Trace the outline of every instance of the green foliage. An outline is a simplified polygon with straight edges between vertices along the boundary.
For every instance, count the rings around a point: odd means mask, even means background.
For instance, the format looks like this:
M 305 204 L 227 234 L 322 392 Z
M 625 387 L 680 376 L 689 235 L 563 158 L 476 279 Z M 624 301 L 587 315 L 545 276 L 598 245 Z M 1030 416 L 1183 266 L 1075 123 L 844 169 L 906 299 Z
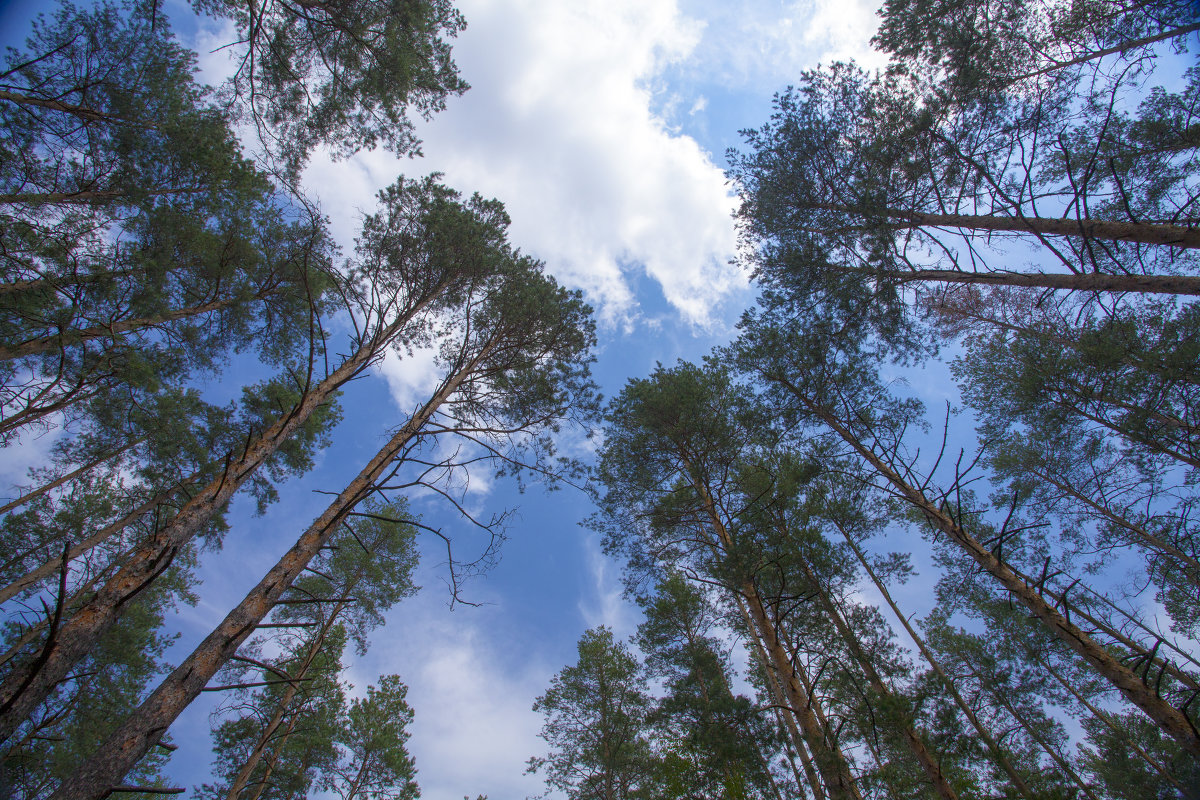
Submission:
M 369 686 L 365 697 L 354 699 L 342 723 L 337 737 L 340 753 L 338 764 L 324 778 L 323 785 L 344 800 L 360 797 L 366 800 L 415 800 L 420 794 L 415 778 L 415 766 L 405 747 L 409 735 L 407 728 L 413 718 L 413 713 L 406 701 L 407 688 L 396 674 L 382 677 L 378 686 Z
M 646 679 L 636 659 L 623 644 L 614 640 L 611 630 L 603 627 L 587 630 L 578 643 L 579 661 L 557 673 L 546 693 L 537 699 L 532 709 L 545 715 L 541 736 L 551 748 L 547 757 L 529 759 L 529 772 L 544 772 L 548 787 L 565 793 L 572 800 L 623 800 L 648 796 L 650 760 L 645 725 L 652 703 L 646 692 Z
M 411 113 L 426 119 L 444 108 L 447 98 L 467 90 L 451 58 L 449 40 L 465 27 L 465 20 L 447 0 L 406 0 L 330 2 L 323 0 L 272 0 L 257 5 L 236 0 L 193 0 L 193 6 L 200 12 L 231 19 L 237 28 L 242 61 L 230 84 L 239 116 L 257 125 L 261 136 L 292 173 L 298 173 L 312 149 L 323 145 L 338 157 L 380 145 L 399 154 L 419 154 Z

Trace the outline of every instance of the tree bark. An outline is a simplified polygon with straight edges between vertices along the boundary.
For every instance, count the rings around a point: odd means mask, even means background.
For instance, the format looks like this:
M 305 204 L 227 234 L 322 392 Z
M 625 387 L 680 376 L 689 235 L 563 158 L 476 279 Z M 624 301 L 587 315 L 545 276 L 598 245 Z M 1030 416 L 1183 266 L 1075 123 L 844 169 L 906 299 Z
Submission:
M 87 761 L 52 794 L 52 800 L 100 800 L 158 741 L 162 735 L 269 613 L 286 590 L 321 549 L 356 505 L 372 493 L 378 480 L 407 444 L 418 435 L 439 407 L 452 395 L 496 344 L 494 340 L 448 378 L 430 400 L 400 428 L 279 561 L 196 649 L 177 667 Z
M 69 548 L 66 556 L 67 560 L 73 560 L 96 547 L 169 499 L 178 489 L 186 486 L 195 480 L 198 475 L 194 474 L 183 480 L 179 487 L 173 487 L 157 494 L 121 518 Z M 51 559 L 0 589 L 0 603 L 6 602 L 24 590 L 57 573 L 62 565 L 63 558 L 61 555 Z
M 1021 602 L 1058 638 L 1086 661 L 1130 702 L 1139 708 L 1187 751 L 1200 758 L 1200 733 L 1185 713 L 1170 704 L 1111 653 L 1046 602 L 1038 592 L 925 496 L 923 492 L 908 483 L 831 414 L 786 380 L 780 380 L 800 401 L 853 449 L 906 500 L 919 509 L 932 526 L 943 533 Z
M 126 121 L 108 114 L 86 107 L 54 100 L 49 100 L 25 95 L 5 90 L 0 90 L 0 99 L 24 105 L 32 105 L 73 115 L 80 119 L 91 122 L 105 122 L 131 124 Z
M 1192 24 L 1174 28 L 1157 34 L 1126 41 L 1111 47 L 1089 52 L 1083 55 L 1061 62 L 1056 62 L 1050 66 L 1038 70 L 1013 77 L 1005 80 L 1009 85 L 1024 80 L 1111 55 L 1119 54 L 1131 49 L 1187 35 L 1200 29 L 1200 24 Z
M 770 618 L 758 590 L 748 579 L 739 586 L 738 592 L 749 608 L 752 631 L 756 631 L 782 684 L 785 697 L 796 716 L 818 771 L 832 800 L 862 800 L 862 796 L 852 775 L 845 757 L 835 743 L 826 741 L 823 729 L 814 714 L 812 693 L 801 687 L 796 673 L 797 669 L 783 645 L 778 629 Z M 706 485 L 694 476 L 694 471 L 684 454 L 683 460 L 687 467 L 687 477 L 698 494 L 717 540 L 727 551 L 733 549 L 733 539 L 717 511 L 716 504 Z
M 888 208 L 877 213 L 899 227 L 928 227 L 957 228 L 978 231 L 1028 233 L 1079 238 L 1090 238 L 1193 249 L 1200 248 L 1200 229 L 1168 223 L 1138 222 L 1123 222 L 1106 220 L 932 213 Z M 866 216 L 875 213 L 848 206 L 812 203 L 810 208 L 860 216 Z
M 826 800 L 821 781 L 815 770 L 806 748 L 804 738 L 797 725 L 796 716 L 784 695 L 779 679 L 756 631 L 756 627 L 747 609 L 743 598 L 735 593 L 735 599 L 747 628 L 747 633 L 766 677 L 771 698 L 780 706 L 787 706 L 788 712 L 782 714 L 780 709 L 776 708 L 777 715 L 789 735 L 793 748 L 801 759 L 806 780 L 813 793 L 815 800 Z M 789 758 L 798 786 L 804 784 L 793 760 Z
M 368 368 L 407 324 L 446 287 L 442 283 L 397 319 L 361 344 L 358 350 L 319 384 L 306 392 L 298 405 L 245 447 L 239 457 L 229 456 L 224 472 L 201 490 L 151 538 L 136 549 L 119 572 L 47 642 L 39 658 L 14 670 L 0 686 L 0 742 L 5 741 L 69 673 L 71 667 L 86 655 L 100 637 L 118 620 L 128 603 L 170 565 L 176 554 L 189 543 L 227 502 L 241 485 L 297 430 L 346 383 Z

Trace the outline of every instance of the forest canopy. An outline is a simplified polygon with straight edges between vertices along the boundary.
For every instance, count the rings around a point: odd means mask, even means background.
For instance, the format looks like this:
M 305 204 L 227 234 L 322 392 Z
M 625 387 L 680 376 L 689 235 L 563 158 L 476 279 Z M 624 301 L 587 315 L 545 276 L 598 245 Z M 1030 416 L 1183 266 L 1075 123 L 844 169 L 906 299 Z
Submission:
M 211 700 L 211 761 L 196 798 L 412 800 L 420 795 L 410 690 L 396 669 L 349 678 L 416 593 L 420 554 L 436 549 L 451 605 L 470 605 L 462 587 L 496 565 L 506 537 L 535 535 L 489 488 L 539 483 L 590 503 L 586 530 L 616 563 L 639 620 L 631 636 L 591 624 L 533 703 L 545 748 L 526 763 L 549 795 L 579 800 L 1186 799 L 1200 793 L 1200 311 L 1200 69 L 1195 62 L 1200 20 L 1191 0 L 888 0 L 874 41 L 885 67 L 833 62 L 799 72 L 726 157 L 741 267 L 758 295 L 730 340 L 699 359 L 661 362 L 602 396 L 592 368 L 609 344 L 583 294 L 509 237 L 516 226 L 501 200 L 462 190 L 440 173 L 396 175 L 361 214 L 353 242 L 342 241 L 305 180 L 307 168 L 380 148 L 419 167 L 424 126 L 469 88 L 451 53 L 468 20 L 446 0 L 193 0 L 189 12 L 220 23 L 231 74 L 211 87 L 159 2 L 104 0 L 46 11 L 0 73 L 0 448 L 20 454 L 47 436 L 45 455 L 0 500 L 0 800 L 75 800 L 178 795 L 171 759 L 198 746 L 170 733 L 185 712 Z M 218 598 L 204 567 L 261 545 L 245 595 Z M 387 362 L 427 375 L 403 402 L 366 402 Z M 347 438 L 348 423 L 373 429 L 332 484 L 310 479 Z M 317 486 L 321 506 L 310 520 L 270 514 L 298 485 Z M 203 635 L 182 639 L 171 619 L 202 608 Z M 278 553 L 264 530 L 289 519 Z

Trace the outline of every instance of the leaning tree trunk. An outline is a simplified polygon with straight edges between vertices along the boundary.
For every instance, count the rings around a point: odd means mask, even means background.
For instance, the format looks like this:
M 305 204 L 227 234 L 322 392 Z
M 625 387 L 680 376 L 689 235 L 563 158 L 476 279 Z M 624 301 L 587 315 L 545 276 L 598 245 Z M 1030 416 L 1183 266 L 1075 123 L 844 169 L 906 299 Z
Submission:
M 417 437 L 436 411 L 487 356 L 496 344 L 495 340 L 445 380 L 437 392 L 385 445 L 254 588 L 196 648 L 70 778 L 63 782 L 50 798 L 54 800 L 102 800 L 129 770 L 157 743 L 181 712 L 197 697 L 211 679 L 270 612 L 280 598 L 358 504 L 375 490 L 376 483 L 411 440 Z
M 928 213 L 886 208 L 881 215 L 902 227 L 931 227 L 958 228 L 976 231 L 1029 233 L 1077 238 L 1089 238 L 1194 249 L 1200 247 L 1200 229 L 1175 224 L 1146 222 L 1125 222 L 1091 219 L 1063 219 L 1038 217 Z M 855 209 L 837 206 L 814 206 L 845 213 L 859 213 Z M 1191 279 L 1199 284 L 1200 279 Z
M 795 713 L 818 771 L 832 800 L 862 800 L 862 796 L 850 771 L 848 763 L 841 751 L 834 742 L 826 742 L 823 728 L 814 714 L 812 693 L 801 686 L 793 663 L 783 644 L 778 628 L 771 619 L 756 586 L 749 580 L 743 582 L 737 591 L 748 606 L 752 632 L 756 632 L 778 675 L 789 705 Z M 700 498 L 716 539 L 726 551 L 732 551 L 734 542 L 731 535 L 722 521 L 708 487 L 689 473 L 689 479 Z M 683 463 L 688 464 L 685 454 Z
M 239 457 L 230 456 L 221 475 L 195 495 L 178 513 L 132 553 L 120 571 L 99 590 L 92 600 L 56 630 L 52 629 L 38 657 L 14 670 L 0 686 L 0 742 L 5 741 L 68 675 L 71 668 L 89 652 L 101 636 L 115 624 L 130 601 L 171 565 L 172 560 L 226 504 L 238 488 L 298 430 L 320 407 L 331 400 L 340 387 L 364 371 L 415 316 L 440 293 L 443 283 L 415 304 L 399 318 L 377 332 L 317 386 L 307 391 L 298 405 L 245 447 Z
M 924 658 L 948 689 L 959 708 L 988 747 L 997 763 L 1008 777 L 1013 786 L 1025 800 L 1033 800 L 1033 793 L 1025 781 L 1013 766 L 998 742 L 959 691 L 956 685 L 945 672 L 938 660 L 929 649 L 925 641 L 914 629 L 907 618 L 900 610 L 884 584 L 873 570 L 862 551 L 847 532 L 839 527 L 842 534 L 878 590 Z
M 194 473 L 179 484 L 157 494 L 122 517 L 75 544 L 70 545 L 66 553 L 66 560 L 71 561 L 88 552 L 116 535 L 129 526 L 167 501 L 180 489 L 186 487 L 196 479 L 198 473 Z M 63 557 L 59 555 L 46 561 L 0 589 L 0 603 L 6 602 L 23 591 L 56 574 L 62 567 Z
M 1012 717 L 1050 758 L 1066 776 L 1072 780 L 1089 800 L 1099 800 L 1087 784 L 1052 743 L 1039 733 L 1011 702 L 1003 691 L 998 691 L 992 687 L 983 675 L 968 663 L 967 667 L 973 671 L 983 690 L 987 691 Z
M 798 400 L 840 437 L 894 487 L 896 492 L 921 511 L 930 524 L 943 533 L 1013 596 L 1022 602 L 1047 629 L 1086 661 L 1130 702 L 1139 708 L 1165 732 L 1173 738 L 1188 752 L 1200 758 L 1200 733 L 1184 711 L 1170 704 L 1119 659 L 1043 599 L 1040 593 L 926 496 L 923 491 L 911 485 L 830 413 L 789 382 L 779 380 Z
M 815 770 L 805 744 L 804 738 L 797 725 L 796 716 L 787 701 L 777 675 L 759 637 L 756 632 L 756 628 L 743 599 L 740 595 L 735 595 L 736 602 L 747 629 L 747 634 L 766 677 L 769 695 L 778 707 L 787 707 L 786 712 L 779 708 L 774 708 L 777 718 L 786 731 L 794 749 L 802 762 L 806 781 L 802 779 L 793 759 L 789 758 L 789 762 L 798 785 L 802 786 L 806 782 L 812 790 L 815 800 L 826 800 L 821 781 Z
M 0 346 L 0 361 L 16 359 L 62 349 L 97 339 L 109 339 L 137 330 L 155 327 L 176 321 L 209 314 L 232 306 L 239 301 L 233 298 L 227 298 L 167 312 L 147 317 L 127 319 L 80 329 L 67 329 L 58 334 L 34 338 L 8 347 Z
M 0 507 L 0 514 L 7 513 L 38 498 L 88 472 L 95 467 L 114 459 L 143 443 L 150 438 L 146 435 L 130 441 L 114 451 L 106 453 L 24 494 Z
M 895 701 L 894 692 L 888 687 L 833 601 L 825 587 L 817 578 L 802 556 L 799 561 L 806 579 L 816 592 L 819 602 L 824 608 L 854 658 L 859 664 L 872 688 L 879 696 Z M 938 760 L 929 749 L 922 736 L 917 732 L 909 721 L 905 720 L 901 732 L 906 744 L 920 765 L 931 785 L 943 800 L 958 800 L 958 796 L 946 777 Z

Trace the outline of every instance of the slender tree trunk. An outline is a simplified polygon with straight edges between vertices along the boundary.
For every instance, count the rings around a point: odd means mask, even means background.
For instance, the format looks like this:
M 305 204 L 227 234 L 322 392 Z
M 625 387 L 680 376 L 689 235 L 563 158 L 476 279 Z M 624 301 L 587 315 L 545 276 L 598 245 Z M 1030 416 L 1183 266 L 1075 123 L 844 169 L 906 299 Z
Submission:
M 802 556 L 799 561 L 807 581 L 817 593 L 819 601 L 826 611 L 854 658 L 859 664 L 874 691 L 882 697 L 895 701 L 895 694 L 886 684 L 868 655 L 863 649 L 823 584 L 818 579 Z M 937 758 L 930 752 L 923 738 L 906 718 L 901 732 L 906 744 L 920 765 L 932 787 L 943 800 L 958 800 L 958 796 L 946 777 Z
M 756 631 L 780 679 L 788 704 L 795 712 L 819 773 L 832 800 L 863 800 L 844 756 L 833 741 L 826 742 L 824 732 L 814 713 L 812 693 L 800 687 L 796 668 L 783 645 L 778 629 L 770 618 L 757 588 L 748 580 L 743 582 L 738 591 L 747 604 L 752 622 L 751 630 Z M 695 472 L 684 454 L 684 462 L 688 467 L 688 478 L 699 495 L 716 539 L 726 551 L 732 551 L 734 543 L 731 535 L 718 514 L 716 504 L 706 485 L 694 476 Z
M 495 339 L 445 380 L 431 399 L 402 426 L 279 561 L 201 644 L 177 667 L 87 761 L 53 793 L 52 800 L 100 800 L 158 742 L 162 735 L 276 605 L 277 601 L 331 537 L 354 507 L 372 492 L 378 480 L 400 453 L 421 431 L 443 403 L 479 365 L 496 345 Z
M 946 214 L 884 208 L 879 214 L 899 227 L 915 228 L 920 227 L 958 228 L 976 231 L 1029 233 L 1078 238 L 1089 238 L 1194 249 L 1200 247 L 1200 229 L 1168 223 L 1128 222 L 1088 219 L 1069 219 L 1017 216 Z M 1191 289 L 1135 288 L 1106 289 L 1110 291 L 1148 291 L 1190 294 L 1197 294 L 1200 278 L 1190 278 L 1176 286 L 1191 286 Z M 860 216 L 864 215 L 864 209 L 848 206 L 814 203 L 807 206 L 815 209 Z M 1156 285 L 1155 281 L 1165 282 L 1172 276 L 1104 276 L 1112 278 L 1155 278 L 1148 286 Z M 1061 286 L 1053 288 L 1083 288 Z M 1009 284 L 1014 285 L 1041 285 L 1037 284 Z
M 234 305 L 237 301 L 233 297 L 183 309 L 179 309 L 154 316 L 123 320 L 107 325 L 99 325 L 87 328 L 65 330 L 58 334 L 32 339 L 10 347 L 0 346 L 0 361 L 10 360 L 62 349 L 96 339 L 113 338 L 132 331 L 159 326 L 171 322 L 212 313 Z
M 861 275 L 867 278 L 885 277 L 899 283 L 937 282 L 955 284 L 1037 288 L 1070 291 L 1182 295 L 1200 295 L 1200 277 L 1164 275 L 1120 275 L 1101 273 L 1025 273 L 996 271 L 986 272 L 972 272 L 950 269 L 901 270 L 882 272 L 868 268 L 830 265 L 826 268 L 836 272 Z M 1195 236 L 1200 239 L 1200 230 Z
M 168 568 L 174 558 L 226 504 L 239 487 L 299 429 L 320 407 L 328 403 L 341 386 L 367 369 L 412 318 L 434 299 L 444 286 L 439 287 L 399 318 L 375 334 L 316 387 L 306 391 L 299 404 L 250 443 L 237 458 L 231 455 L 222 474 L 196 494 L 177 514 L 131 554 L 123 568 L 97 592 L 96 596 L 48 639 L 39 658 L 15 670 L 0 686 L 0 741 L 5 741 L 69 673 L 71 667 L 86 655 L 100 637 L 119 619 L 129 601 Z
M 93 203 L 108 201 L 130 196 L 130 192 L 123 190 L 82 190 L 71 192 L 49 192 L 0 195 L 0 205 L 13 204 L 44 205 L 50 204 Z M 176 188 L 162 189 L 139 192 L 139 195 L 159 196 L 170 194 L 193 194 L 207 191 L 212 187 L 190 187 L 186 188 Z M 0 286 L 0 295 L 7 290 Z
M 1200 734 L 1186 713 L 1170 704 L 1132 670 L 1043 599 L 1040 593 L 925 496 L 924 492 L 912 486 L 825 409 L 815 404 L 808 396 L 786 381 L 780 381 L 809 409 L 864 459 L 910 503 L 919 509 L 932 526 L 943 533 L 1029 609 L 1053 634 L 1085 660 L 1130 702 L 1139 708 L 1187 751 L 1200 758 Z
M 344 603 L 339 602 L 330 613 L 328 618 L 316 635 L 299 670 L 291 677 L 295 679 L 288 684 L 267 724 L 231 784 L 226 796 L 227 800 L 238 800 L 243 790 L 247 787 L 255 769 L 261 761 L 268 745 L 285 718 L 299 690 L 299 681 L 305 677 L 325 640 Z
M 847 532 L 839 527 L 845 539 L 872 581 L 926 661 L 947 687 L 957 705 L 992 753 L 994 759 L 1008 777 L 1013 787 L 1027 800 L 1034 800 L 1032 791 L 1014 767 L 997 741 L 959 691 L 926 644 L 923 638 L 919 636 L 895 602 L 884 584 L 878 577 L 857 544 Z
M 127 452 L 137 446 L 145 442 L 149 437 L 142 436 L 126 444 L 117 450 L 103 455 L 19 497 L 0 507 L 0 514 L 4 514 L 29 502 L 63 485 L 88 472 L 92 469 Z
M 802 685 L 795 666 L 782 643 L 778 630 L 769 617 L 753 586 L 747 585 L 742 589 L 751 593 L 745 597 L 755 629 L 770 657 L 772 665 L 780 678 L 789 707 L 794 710 L 818 771 L 831 800 L 863 800 L 844 756 L 835 743 L 826 740 L 825 731 L 814 713 L 812 693 Z
M 231 784 L 225 800 L 238 800 L 261 760 L 266 749 L 285 717 L 299 691 L 299 680 L 289 683 L 276 706 L 271 718 Z M 300 668 L 292 678 L 303 679 L 319 654 L 329 633 L 341 612 L 348 604 L 349 600 L 339 600 L 329 611 L 326 618 L 313 638 Z M 334 588 L 337 597 L 347 598 L 354 592 L 363 574 L 359 570 L 348 583 Z M 378 544 L 377 540 L 372 542 L 372 546 Z M 281 741 L 286 742 L 286 733 Z
M 976 672 L 976 678 L 996 700 L 1008 712 L 1051 759 L 1080 789 L 1089 800 L 1099 800 L 1086 783 L 1072 767 L 1057 749 L 1032 727 L 1009 700 L 1004 692 L 992 689 L 984 679 Z
M 359 793 L 362 783 L 365 778 L 371 758 L 373 752 L 369 751 L 364 751 L 363 760 L 347 792 L 344 796 L 342 800 L 352 800 Z
M 1061 62 L 1056 62 L 1050 66 L 1031 72 L 1016 76 L 1007 80 L 1010 85 L 1017 82 L 1111 55 L 1120 54 L 1132 49 L 1174 38 L 1185 36 L 1200 29 L 1200 24 L 1191 24 L 1174 28 L 1157 34 L 1126 41 L 1111 47 L 1089 52 L 1083 55 Z
M 116 117 L 86 107 L 54 100 L 42 99 L 5 90 L 0 90 L 0 99 L 24 105 L 31 105 L 65 113 L 75 116 L 85 121 L 94 122 L 129 123 Z
M 180 487 L 173 487 L 159 493 L 121 518 L 74 545 L 67 550 L 67 560 L 73 560 L 95 548 L 171 498 L 179 488 L 185 487 L 196 480 L 198 473 L 194 473 L 181 483 Z M 0 589 L 0 603 L 5 602 L 23 591 L 56 574 L 62 565 L 62 555 L 51 559 Z
M 1134 542 L 1147 549 L 1178 562 L 1193 583 L 1200 589 L 1200 561 L 1181 550 L 1177 547 L 1146 530 L 1144 526 L 1136 524 L 1115 512 L 1105 504 L 1099 502 L 1065 482 L 1057 479 L 1044 470 L 1031 466 L 1029 472 L 1041 478 L 1061 491 L 1079 501 L 1114 525 L 1129 532 Z
M 1128 736 L 1128 732 L 1116 725 L 1107 713 L 1092 704 L 1065 678 L 1047 661 L 1034 652 L 1027 650 L 1028 655 L 1045 670 L 1085 708 L 1094 717 L 1138 754 L 1140 758 L 1163 778 L 1179 790 L 1182 796 L 1186 789 L 1184 785 L 1167 771 L 1163 765 L 1153 758 L 1141 747 Z
M 788 758 L 799 787 L 806 783 L 811 788 L 815 800 L 825 800 L 825 794 L 819 777 L 814 768 L 806 748 L 804 738 L 797 725 L 795 714 L 784 695 L 779 679 L 758 635 L 753 621 L 742 597 L 735 594 L 735 599 L 747 628 L 747 634 L 768 682 L 769 695 L 777 706 L 774 710 L 781 724 L 787 732 L 792 745 L 803 765 L 805 782 L 796 766 L 794 759 Z M 782 712 L 781 706 L 786 706 L 790 711 Z

